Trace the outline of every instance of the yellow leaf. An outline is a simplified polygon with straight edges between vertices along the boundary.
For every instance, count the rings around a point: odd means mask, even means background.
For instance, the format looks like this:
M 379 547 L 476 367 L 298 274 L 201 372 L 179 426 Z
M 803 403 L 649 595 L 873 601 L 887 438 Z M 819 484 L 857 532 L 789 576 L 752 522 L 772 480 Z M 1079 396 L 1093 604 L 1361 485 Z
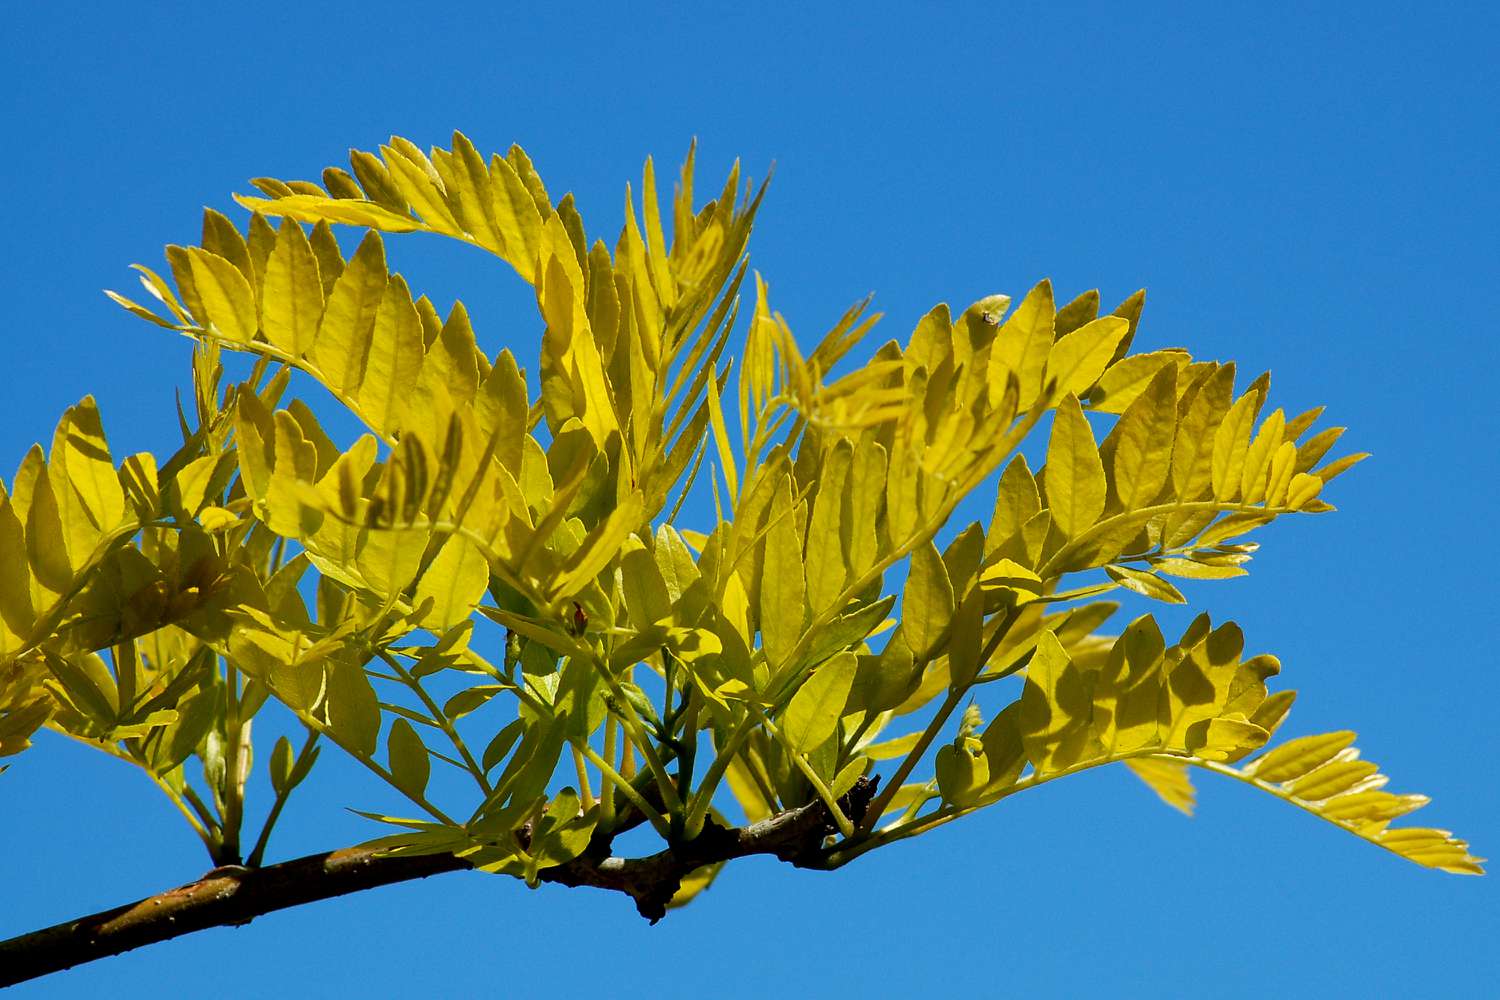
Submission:
M 1098 289 L 1083 292 L 1070 302 L 1057 310 L 1056 327 L 1058 337 L 1062 338 L 1079 329 L 1097 318 L 1100 299 Z M 1120 317 L 1117 311 L 1116 316 L 1122 319 L 1125 323 L 1122 334 L 1129 330 L 1130 322 Z
M 1200 499 L 1211 491 L 1214 445 L 1217 431 L 1230 407 L 1234 376 L 1234 366 L 1230 364 L 1218 367 L 1202 381 L 1179 422 L 1173 445 L 1171 468 L 1174 490 L 1180 501 L 1191 501 Z
M 809 525 L 806 554 L 807 574 L 807 598 L 811 612 L 816 615 L 830 608 L 844 588 L 847 572 L 843 507 L 847 494 L 846 483 L 853 456 L 853 446 L 846 440 L 840 440 L 826 455 Z
M 1293 509 L 1300 509 L 1310 501 L 1316 498 L 1325 482 L 1320 477 L 1306 473 L 1298 473 L 1289 484 L 1288 495 L 1286 499 L 1286 505 Z
M 387 742 L 389 771 L 396 786 L 408 796 L 414 799 L 420 798 L 425 791 L 430 772 L 430 762 L 427 750 L 421 738 L 405 718 L 397 718 L 392 725 Z
M 31 576 L 26 554 L 24 528 L 10 499 L 0 495 L 0 656 L 16 651 L 30 635 L 35 621 L 31 590 Z
M 1240 494 L 1241 482 L 1249 448 L 1252 425 L 1260 401 L 1257 393 L 1247 392 L 1236 401 L 1215 434 L 1211 478 L 1214 498 L 1226 501 L 1234 500 Z
M 909 447 L 898 446 L 890 461 L 890 472 L 885 484 L 886 500 L 886 524 L 890 546 L 898 547 L 911 538 L 918 525 L 920 512 L 921 491 L 923 476 L 918 458 Z
M 364 377 L 366 361 L 388 278 L 383 243 L 374 232 L 367 234 L 335 283 L 327 302 L 311 352 L 311 358 L 321 374 L 323 382 L 336 393 L 349 397 L 355 396 Z
M 1167 804 L 1189 816 L 1193 815 L 1196 799 L 1196 795 L 1185 764 L 1157 758 L 1138 758 L 1125 761 L 1128 768 Z
M 469 139 L 455 130 L 452 141 L 454 160 L 453 183 L 464 225 L 480 244 L 498 255 L 504 255 L 505 239 L 498 221 L 495 202 L 491 190 L 491 179 L 483 158 Z
M 645 504 L 640 492 L 636 490 L 612 510 L 608 516 L 585 537 L 581 545 L 568 559 L 550 590 L 554 599 L 572 595 L 586 587 L 615 557 L 628 536 L 641 525 Z
M 857 669 L 857 657 L 846 651 L 834 656 L 816 668 L 792 698 L 782 716 L 779 729 L 791 752 L 806 754 L 816 749 L 833 736 L 848 699 Z
M 1028 409 L 1041 393 L 1049 354 L 1053 346 L 1055 311 L 1051 281 L 1043 280 L 1029 292 L 997 332 L 990 357 L 989 380 L 991 399 L 1002 398 L 1008 377 L 1014 373 L 1020 385 L 1019 409 Z
M 300 425 L 288 411 L 278 410 L 273 413 L 273 462 L 271 475 L 264 494 L 262 507 L 267 526 L 275 533 L 295 538 L 303 534 L 303 506 L 298 496 L 302 484 L 312 482 L 316 475 L 316 447 L 306 440 Z
M 231 525 L 239 523 L 240 519 L 236 514 L 224 508 L 215 506 L 203 507 L 197 516 L 198 523 L 207 531 L 213 533 Z
M 1068 394 L 1057 407 L 1044 472 L 1047 504 L 1054 523 L 1069 538 L 1076 537 L 1096 522 L 1105 508 L 1106 482 L 1102 463 L 1092 430 L 1075 396 Z
M 397 233 L 419 230 L 423 226 L 408 216 L 396 214 L 372 202 L 347 199 L 339 199 L 307 194 L 295 194 L 272 199 L 235 195 L 235 201 L 248 210 L 269 216 L 290 218 L 299 222 L 312 223 L 324 222 L 369 227 L 376 230 Z
M 200 248 L 192 247 L 188 251 L 194 285 L 209 323 L 220 335 L 230 341 L 247 344 L 253 340 L 257 329 L 255 301 L 252 290 L 241 271 L 228 260 Z
M 369 758 L 376 749 L 381 722 L 381 715 L 377 697 L 363 669 L 352 660 L 341 657 L 332 661 L 327 672 L 327 694 L 326 711 L 330 732 L 340 745 L 351 752 Z
M 1123 511 L 1133 511 L 1153 503 L 1160 493 L 1169 473 L 1172 443 L 1176 421 L 1176 366 L 1168 364 L 1161 367 L 1146 388 L 1125 411 L 1112 434 L 1114 445 L 1111 461 L 1112 483 L 1115 495 Z
M 1273 456 L 1266 489 L 1265 503 L 1270 507 L 1281 507 L 1286 501 L 1293 475 L 1297 454 L 1296 445 L 1291 441 L 1283 441 Z
M 848 493 L 850 504 L 848 527 L 849 537 L 847 553 L 849 572 L 860 575 L 875 564 L 880 547 L 876 521 L 877 508 L 884 495 L 887 476 L 885 448 L 870 437 L 865 435 L 856 445 L 848 479 Z
M 736 461 L 728 434 L 718 387 L 718 380 L 714 378 L 707 378 L 706 385 L 708 395 L 710 424 L 713 434 L 722 472 L 725 480 L 731 507 L 738 501 L 738 478 Z
M 412 144 L 394 136 L 390 145 L 382 146 L 381 152 L 392 181 L 418 217 L 430 228 L 446 234 L 458 235 L 461 231 L 447 206 L 439 178 L 424 154 Z
M 1344 456 L 1327 464 L 1313 473 L 1317 476 L 1326 484 L 1334 478 L 1366 458 L 1371 457 L 1369 453 L 1362 452 Z
M 1178 350 L 1166 350 L 1131 356 L 1118 361 L 1105 372 L 1090 395 L 1092 409 L 1098 412 L 1122 414 L 1146 389 L 1164 366 L 1170 365 L 1178 369 L 1185 367 L 1191 360 L 1186 352 Z
M 360 411 L 373 429 L 392 437 L 400 427 L 403 403 L 418 380 L 423 358 L 423 339 L 421 323 L 404 280 L 397 274 L 385 285 L 369 342 L 363 377 L 360 381 L 357 398 Z
M 504 241 L 502 255 L 528 283 L 534 283 L 543 222 L 537 203 L 512 164 L 506 159 L 494 154 L 490 160 L 489 169 L 491 180 L 490 190 L 495 221 Z
M 653 160 L 648 156 L 643 173 L 642 208 L 651 277 L 662 304 L 668 310 L 676 304 L 677 293 L 668 260 L 662 228 L 660 210 L 657 196 Z
M 1148 597 L 1168 603 L 1183 604 L 1187 599 L 1171 584 L 1152 573 L 1121 565 L 1112 564 L 1104 567 L 1108 576 L 1128 589 Z
M 1036 484 L 1024 456 L 1018 454 L 1005 469 L 999 481 L 994 511 L 986 537 L 986 556 L 994 551 L 1020 531 L 1021 527 L 1041 510 L 1041 503 Z
M 928 541 L 912 553 L 910 570 L 903 597 L 902 612 L 902 633 L 915 658 L 920 662 L 932 656 L 952 620 L 955 607 L 954 591 L 943 559 L 932 542 Z
M 973 587 L 959 604 L 953 616 L 951 633 L 948 649 L 950 684 L 955 690 L 964 687 L 973 681 L 984 665 L 981 656 L 982 652 L 984 615 L 986 591 L 979 587 Z
M 1162 738 L 1159 714 L 1162 682 L 1162 659 L 1165 648 L 1162 635 L 1152 615 L 1144 615 L 1132 622 L 1110 650 L 1108 658 L 1095 683 L 1093 726 L 1100 743 L 1111 753 L 1123 753 L 1160 744 Z
M 672 599 L 661 571 L 651 553 L 639 540 L 625 544 L 621 562 L 621 584 L 630 623 L 638 629 L 670 621 L 672 610 Z M 740 631 L 742 641 L 747 635 L 742 620 L 734 623 Z M 737 583 L 738 576 L 730 578 Z M 743 597 L 743 589 L 737 591 Z
M 1256 504 L 1265 499 L 1272 460 L 1282 443 L 1285 423 L 1283 411 L 1278 408 L 1263 422 L 1259 432 L 1248 448 L 1243 468 L 1240 486 L 1243 503 Z
M 124 493 L 110 454 L 96 403 L 92 396 L 86 396 L 80 403 L 68 410 L 59 425 L 54 440 L 51 459 L 54 476 L 63 476 L 81 504 L 89 522 L 97 532 L 108 532 L 119 526 L 125 515 Z
M 1357 754 L 1355 748 L 1349 748 L 1333 760 L 1291 783 L 1288 789 L 1292 795 L 1307 801 L 1319 801 L 1330 798 L 1349 789 L 1378 773 L 1378 766 L 1368 761 L 1346 758 L 1345 754 Z
M 764 569 L 760 588 L 759 615 L 762 643 L 770 666 L 774 669 L 782 665 L 800 638 L 806 613 L 804 570 L 801 541 L 793 508 L 791 476 L 783 474 L 768 514 L 770 525 L 765 538 Z
M 426 530 L 403 528 L 392 529 L 367 528 L 359 531 L 356 543 L 355 564 L 358 571 L 376 595 L 383 599 L 394 597 L 406 588 L 418 570 L 427 538 Z
M 466 619 L 483 596 L 489 583 L 489 568 L 484 558 L 471 543 L 454 535 L 444 543 L 420 579 L 413 597 L 413 605 L 419 608 L 430 598 L 434 604 L 422 620 L 423 627 L 436 631 L 443 631 Z
M 1092 705 L 1089 680 L 1073 663 L 1052 631 L 1043 631 L 1038 638 L 1035 652 L 1026 670 L 1026 680 L 1020 703 L 1018 723 L 1026 756 L 1040 774 L 1064 769 L 1102 752 L 1093 737 L 1090 726 Z
M 1290 740 L 1269 751 L 1244 768 L 1245 772 L 1262 781 L 1278 783 L 1299 778 L 1330 760 L 1353 743 L 1357 735 L 1351 731 L 1338 731 Z
M 261 306 L 261 325 L 267 341 L 297 360 L 310 349 L 317 334 L 324 307 L 324 287 L 316 254 L 300 224 L 287 217 L 281 224 L 274 247 L 266 265 Z
M 1389 828 L 1389 822 L 1427 804 L 1425 795 L 1395 795 L 1379 790 L 1386 780 L 1374 764 L 1358 759 L 1358 751 L 1351 746 L 1355 734 L 1343 731 L 1295 739 L 1266 753 L 1246 767 L 1232 773 L 1303 808 L 1372 843 L 1420 865 L 1459 874 L 1483 874 L 1482 859 L 1470 854 L 1468 844 L 1444 830 L 1421 828 Z
M 1059 394 L 1071 393 L 1083 398 L 1099 379 L 1114 356 L 1116 348 L 1128 330 L 1130 324 L 1124 319 L 1113 315 L 1091 321 L 1060 338 L 1052 347 L 1047 361 L 1045 381 L 1054 383 Z

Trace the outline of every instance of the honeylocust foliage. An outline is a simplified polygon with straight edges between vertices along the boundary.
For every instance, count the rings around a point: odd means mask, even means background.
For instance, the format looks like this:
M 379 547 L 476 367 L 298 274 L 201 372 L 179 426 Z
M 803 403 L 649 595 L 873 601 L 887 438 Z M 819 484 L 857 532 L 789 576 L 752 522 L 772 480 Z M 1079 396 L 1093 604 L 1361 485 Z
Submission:
M 1259 531 L 1278 518 L 1331 512 L 1324 488 L 1364 455 L 1328 458 L 1343 428 L 1317 429 L 1322 407 L 1291 414 L 1271 403 L 1270 380 L 1176 349 L 1133 352 L 1144 294 L 1102 313 L 1097 292 L 1058 305 L 1050 284 L 927 313 L 910 336 L 852 358 L 879 318 L 859 303 L 806 352 L 747 263 L 747 239 L 763 194 L 733 170 L 711 200 L 698 201 L 691 153 L 667 202 L 650 163 L 612 244 L 587 231 L 570 195 L 554 201 L 521 148 L 486 158 L 460 134 L 426 153 L 399 137 L 312 182 L 257 179 L 246 226 L 209 209 L 198 246 L 168 246 L 166 275 L 139 266 L 146 306 L 111 293 L 130 312 L 193 340 L 193 389 L 173 455 L 113 458 L 91 398 L 65 413 L 49 452 L 34 447 L 0 498 L 0 753 L 16 753 L 43 724 L 138 765 L 178 804 L 218 862 L 260 862 L 275 818 L 322 751 L 348 754 L 410 803 L 377 843 L 392 854 L 446 852 L 531 881 L 644 822 L 671 848 L 820 803 L 827 819 L 797 863 L 831 868 L 1059 777 L 1120 761 L 1171 806 L 1192 811 L 1191 767 L 1251 784 L 1422 866 L 1478 874 L 1466 844 L 1441 830 L 1391 825 L 1427 800 L 1391 792 L 1345 731 L 1277 740 L 1294 694 L 1267 688 L 1281 667 L 1272 655 L 1247 655 L 1239 628 L 1201 616 L 1169 638 L 1150 614 L 1110 627 L 1121 589 L 1172 605 L 1214 580 L 1244 575 Z M 450 237 L 498 257 L 534 289 L 544 329 L 535 373 L 476 333 L 462 304 L 435 304 L 388 267 L 386 238 L 417 232 Z M 297 717 L 307 735 L 252 756 L 251 720 L 272 700 Z M 266 765 L 277 797 L 248 855 L 241 841 L 246 777 Z M 365 426 L 360 438 L 335 441 L 301 392 L 315 381 Z M 994 504 L 987 523 L 956 523 L 955 511 L 978 490 Z M 226 385 L 225 352 L 249 356 L 248 378 Z M 717 863 L 682 879 L 678 903 L 709 883 Z M 689 521 L 683 500 L 696 486 L 713 518 Z

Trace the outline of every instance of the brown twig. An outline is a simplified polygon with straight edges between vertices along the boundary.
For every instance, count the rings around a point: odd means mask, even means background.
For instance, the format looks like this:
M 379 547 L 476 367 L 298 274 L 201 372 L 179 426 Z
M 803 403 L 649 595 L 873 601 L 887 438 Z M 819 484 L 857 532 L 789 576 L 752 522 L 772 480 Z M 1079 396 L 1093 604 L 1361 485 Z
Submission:
M 214 869 L 198 880 L 139 901 L 0 942 L 0 988 L 210 927 L 241 925 L 267 913 L 377 887 L 470 868 L 468 861 L 449 854 L 390 856 L 371 848 L 355 847 L 258 868 L 231 866 Z M 639 913 L 654 923 L 662 917 L 685 876 L 706 865 L 757 854 L 770 854 L 799 867 L 824 868 L 824 840 L 836 830 L 824 804 L 815 802 L 738 829 L 709 824 L 698 838 L 646 857 L 630 859 L 608 856 L 608 843 L 595 844 L 580 857 L 540 873 L 541 880 L 574 887 L 588 886 L 621 892 L 631 897 Z M 839 803 L 851 817 L 864 814 L 878 782 L 862 778 Z

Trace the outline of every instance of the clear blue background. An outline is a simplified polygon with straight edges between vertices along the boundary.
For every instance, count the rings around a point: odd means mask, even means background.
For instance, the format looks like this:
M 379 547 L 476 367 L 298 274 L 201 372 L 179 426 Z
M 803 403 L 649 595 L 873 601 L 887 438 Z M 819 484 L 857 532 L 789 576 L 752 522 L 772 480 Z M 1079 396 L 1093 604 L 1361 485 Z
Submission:
M 397 132 L 427 146 L 460 127 L 485 151 L 522 143 L 556 195 L 573 189 L 592 233 L 617 233 L 624 185 L 650 153 L 671 169 L 696 134 L 708 187 L 738 154 L 753 174 L 778 166 L 751 252 L 795 330 L 811 343 L 849 302 L 875 289 L 888 336 L 904 336 L 931 304 L 1023 290 L 1050 275 L 1064 298 L 1097 285 L 1109 306 L 1143 284 L 1151 289 L 1139 347 L 1177 346 L 1275 374 L 1275 402 L 1293 412 L 1320 403 L 1372 459 L 1329 490 L 1340 513 L 1274 525 L 1248 579 L 1190 586 L 1192 605 L 1242 622 L 1253 649 L 1277 652 L 1301 695 L 1288 734 L 1352 726 L 1400 789 L 1434 796 L 1420 818 L 1499 851 L 1493 645 L 1497 231 L 1497 17 L 1493 4 L 1160 5 L 1062 4 L 850 5 L 846 10 L 569 7 L 371 3 L 345 8 L 318 3 L 29 5 L 8 11 L 0 46 L 0 84 L 11 106 L 0 170 L 3 204 L 0 462 L 8 471 L 84 392 L 98 396 L 116 454 L 171 444 L 171 387 L 184 385 L 188 345 L 113 308 L 98 290 L 130 287 L 129 262 L 159 263 L 162 244 L 195 240 L 202 204 L 228 209 L 250 176 L 306 177 Z M 16 996 L 634 995 L 1427 996 L 1492 996 L 1498 973 L 1496 883 L 1420 870 L 1253 791 L 1203 779 L 1197 819 L 1170 812 L 1121 770 L 1111 768 L 1052 785 L 828 876 L 757 860 L 736 864 L 700 902 L 650 929 L 617 896 L 459 874 L 324 903 L 160 945 L 21 988 Z M 141 896 L 194 877 L 206 866 L 199 847 L 165 802 L 124 766 L 46 735 L 0 782 L 0 938 Z M 479 253 L 415 238 L 392 241 L 394 262 L 439 303 L 463 295 L 486 345 L 534 357 L 539 327 L 519 280 Z M 292 809 L 272 851 L 282 858 L 365 839 L 370 828 L 338 807 L 387 802 L 360 772 L 327 765 Z

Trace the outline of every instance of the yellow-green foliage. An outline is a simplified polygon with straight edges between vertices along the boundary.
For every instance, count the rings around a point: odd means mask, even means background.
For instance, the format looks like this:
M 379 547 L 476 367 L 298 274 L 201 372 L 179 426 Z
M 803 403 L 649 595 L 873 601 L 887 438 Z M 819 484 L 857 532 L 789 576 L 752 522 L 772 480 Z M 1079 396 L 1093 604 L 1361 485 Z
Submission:
M 805 353 L 757 276 L 747 285 L 747 238 L 761 198 L 734 170 L 711 202 L 695 202 L 691 154 L 664 213 L 651 163 L 613 246 L 588 235 L 570 196 L 554 202 L 520 148 L 485 159 L 458 134 L 451 148 L 424 152 L 401 138 L 311 182 L 259 179 L 246 230 L 209 210 L 200 246 L 166 249 L 172 282 L 139 267 L 152 310 L 114 294 L 126 309 L 194 339 L 194 408 L 183 416 L 183 448 L 162 463 L 140 454 L 116 470 L 90 399 L 66 414 L 49 455 L 30 453 L 0 507 L 0 752 L 14 752 L 43 721 L 139 764 L 181 805 L 217 858 L 237 860 L 251 717 L 271 697 L 293 712 L 310 734 L 299 753 L 284 739 L 268 757 L 278 801 L 250 859 L 258 861 L 280 806 L 329 742 L 393 786 L 421 815 L 381 842 L 393 852 L 450 851 L 529 880 L 642 817 L 670 844 L 693 840 L 709 821 L 759 820 L 821 799 L 838 829 L 821 855 L 830 867 L 1081 769 L 1123 761 L 1169 804 L 1191 811 L 1190 765 L 1257 786 L 1417 863 L 1456 872 L 1481 871 L 1465 844 L 1442 831 L 1388 826 L 1427 800 L 1390 793 L 1344 732 L 1293 739 L 1267 751 L 1293 699 L 1266 689 L 1277 660 L 1244 654 L 1239 628 L 1200 617 L 1170 645 L 1149 614 L 1108 633 L 1112 589 L 1183 604 L 1183 587 L 1242 574 L 1257 545 L 1246 537 L 1283 515 L 1326 513 L 1325 486 L 1364 455 L 1324 460 L 1343 429 L 1314 430 L 1321 407 L 1292 416 L 1270 405 L 1267 375 L 1237 388 L 1236 368 L 1174 349 L 1132 353 L 1144 294 L 1103 315 L 1093 291 L 1058 306 L 1050 284 L 926 314 L 909 338 L 847 361 L 878 319 L 858 304 Z M 388 268 L 382 232 L 445 235 L 497 255 L 534 288 L 545 331 L 532 377 L 509 351 L 491 354 L 460 303 L 441 310 Z M 287 393 L 317 381 L 369 430 L 350 444 L 331 440 L 308 403 Z M 678 519 L 696 478 L 716 515 L 691 527 Z M 989 523 L 954 523 L 961 501 L 995 490 Z M 247 380 L 223 387 L 222 351 L 254 357 Z M 862 813 L 846 793 L 878 773 L 886 783 Z M 1019 450 L 1032 433 L 1047 436 L 1037 472 Z M 205 796 L 183 774 L 191 755 L 205 762 Z M 330 225 L 366 230 L 347 257 Z M 431 780 L 434 767 L 466 774 L 465 790 Z

